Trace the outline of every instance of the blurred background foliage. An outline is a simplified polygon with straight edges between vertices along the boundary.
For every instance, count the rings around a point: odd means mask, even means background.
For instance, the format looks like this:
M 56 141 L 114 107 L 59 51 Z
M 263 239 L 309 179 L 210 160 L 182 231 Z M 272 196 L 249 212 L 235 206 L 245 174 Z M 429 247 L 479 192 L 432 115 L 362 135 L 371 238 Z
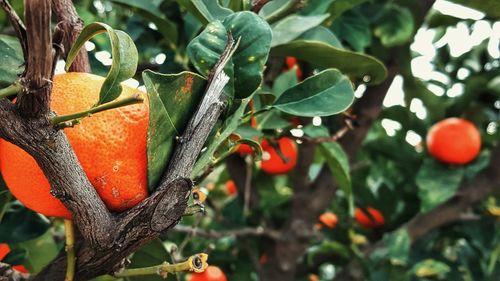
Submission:
M 389 70 L 396 60 L 398 72 L 387 95 L 382 113 L 365 139 L 362 151 L 351 165 L 349 183 L 352 187 L 355 206 L 376 208 L 385 216 L 385 224 L 379 229 L 364 229 L 350 216 L 346 190 L 338 190 L 328 209 L 337 215 L 339 222 L 335 229 L 321 228 L 297 264 L 297 280 L 333 280 L 338 272 L 350 261 L 359 259 L 359 250 L 368 243 L 384 239 L 387 246 L 376 251 L 362 263 L 371 280 L 500 280 L 500 248 L 499 197 L 492 197 L 468 210 L 468 218 L 431 232 L 411 246 L 405 232 L 397 230 L 418 213 L 426 211 L 452 196 L 462 183 L 470 181 L 489 164 L 490 148 L 498 144 L 500 137 L 500 55 L 499 44 L 500 30 L 498 1 L 437 1 L 434 8 L 422 16 L 417 1 L 399 0 L 317 0 L 301 1 L 304 6 L 286 17 L 279 16 L 279 9 L 293 0 L 273 0 L 258 13 L 270 23 L 275 35 L 267 68 L 268 72 L 279 70 L 274 77 L 266 74 L 265 83 L 253 99 L 257 111 L 298 81 L 294 69 L 285 72 L 284 56 L 296 56 L 305 78 L 329 67 L 329 62 L 316 63 L 318 53 L 340 52 L 338 56 L 369 55 L 383 62 Z M 186 51 L 189 42 L 203 30 L 206 17 L 188 1 L 158 0 L 124 0 L 102 1 L 81 0 L 75 2 L 79 14 L 86 23 L 99 21 L 125 31 L 132 37 L 139 51 L 139 67 L 134 85 L 142 85 L 141 70 L 150 69 L 164 73 L 176 73 L 186 70 L 195 71 Z M 224 164 L 215 168 L 214 172 L 199 184 L 209 195 L 206 216 L 186 217 L 180 224 L 214 232 L 250 227 L 281 227 L 290 213 L 290 199 L 293 195 L 293 177 L 289 175 L 269 176 L 250 163 L 252 185 L 260 199 L 257 206 L 246 210 L 243 193 L 228 194 L 226 184 L 231 178 Z M 131 259 L 131 267 L 148 266 L 183 258 L 193 253 L 211 249 L 209 262 L 222 268 L 230 280 L 258 280 L 257 268 L 266 263 L 264 239 L 248 236 L 229 236 L 213 239 L 190 233 L 174 231 L 137 252 Z M 32 272 L 37 272 L 63 248 L 63 228 L 60 221 L 47 219 L 26 209 L 11 197 L 4 184 L 0 182 L 0 243 L 8 243 L 13 252 L 5 261 L 24 265 Z M 471 164 L 461 167 L 439 163 L 428 155 L 424 143 L 426 133 L 432 124 L 447 117 L 462 117 L 474 122 L 481 132 L 483 149 L 479 157 Z M 273 110 L 258 116 L 256 128 L 244 123 L 237 131 L 244 138 L 263 138 L 279 136 L 289 132 L 295 136 L 308 135 L 308 126 L 317 126 L 333 135 L 341 128 L 343 115 L 300 119 L 303 125 L 290 123 L 292 115 Z M 107 37 L 101 34 L 85 45 L 90 55 L 93 73 L 105 75 L 111 62 Z M 371 80 L 384 75 L 377 62 L 362 60 L 359 69 L 373 68 L 371 77 L 350 74 L 357 100 L 369 92 Z M 16 45 L 10 42 L 13 31 L 0 11 L 0 44 Z M 327 154 L 316 151 L 314 163 L 309 172 L 310 179 L 314 179 L 332 151 L 327 149 Z M 240 11 L 249 7 L 249 0 L 220 0 L 220 6 Z M 22 1 L 12 0 L 14 8 L 22 15 Z M 472 11 L 453 6 L 452 2 L 479 9 Z M 126 280 L 160 280 L 159 276 Z M 280 33 L 280 25 L 295 26 Z M 197 1 L 203 5 L 211 1 Z M 112 280 L 105 276 L 99 280 Z

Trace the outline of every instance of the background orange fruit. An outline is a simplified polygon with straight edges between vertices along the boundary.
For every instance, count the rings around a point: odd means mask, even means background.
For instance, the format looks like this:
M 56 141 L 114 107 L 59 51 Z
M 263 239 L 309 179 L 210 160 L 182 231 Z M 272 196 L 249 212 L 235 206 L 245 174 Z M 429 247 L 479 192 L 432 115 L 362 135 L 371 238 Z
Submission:
M 456 118 L 449 118 L 439 122 L 432 126 L 427 135 L 426 142 L 430 154 L 437 159 L 443 162 L 453 164 L 465 164 L 475 159 L 479 153 L 481 148 L 481 137 L 480 133 L 474 124 L 464 119 Z
M 237 192 L 237 188 L 235 182 L 232 180 L 228 180 L 225 185 L 226 185 L 226 190 L 229 195 L 231 195 L 231 196 L 236 194 Z
M 10 252 L 10 247 L 5 243 L 0 243 L 0 263 Z M 12 265 L 12 268 L 20 272 L 26 273 L 28 272 L 24 265 Z
M 324 212 L 319 218 L 320 222 L 327 226 L 328 228 L 332 229 L 336 226 L 338 222 L 338 218 L 337 217 L 334 213 L 330 212 Z
M 262 141 L 261 145 L 264 152 L 268 153 L 267 159 L 263 159 L 261 163 L 261 169 L 266 173 L 274 175 L 285 174 L 291 171 L 295 166 L 297 162 L 298 155 L 297 154 L 297 146 L 294 140 L 286 137 L 283 137 L 278 140 L 277 145 L 279 146 L 281 153 L 284 158 L 281 157 L 273 146 L 266 140 Z
M 148 196 L 147 189 L 147 150 L 146 146 L 149 115 L 147 101 L 143 103 L 105 111 L 83 119 L 79 125 L 64 130 L 86 174 L 99 195 L 110 210 L 115 211 L 122 211 L 130 208 L 138 203 Z M 28 208 L 48 216 L 71 218 L 70 212 L 63 206 L 61 202 L 50 194 L 50 186 L 45 176 L 32 157 L 16 146 L 0 139 L 0 169 L 6 183 L 12 194 Z M 98 102 L 100 88 L 104 80 L 102 77 L 85 73 L 66 73 L 54 77 L 51 107 L 59 116 L 86 110 Z M 136 89 L 124 85 L 121 98 L 135 94 L 145 95 Z
M 362 226 L 366 228 L 375 228 L 383 226 L 385 222 L 385 220 L 381 212 L 374 208 L 370 207 L 368 207 L 367 209 L 366 207 L 366 212 L 360 208 L 356 208 L 355 211 L 355 217 L 358 223 Z
M 190 275 L 189 281 L 227 281 L 227 278 L 224 273 L 219 267 L 215 266 L 208 266 L 204 272 L 200 273 L 194 273 Z

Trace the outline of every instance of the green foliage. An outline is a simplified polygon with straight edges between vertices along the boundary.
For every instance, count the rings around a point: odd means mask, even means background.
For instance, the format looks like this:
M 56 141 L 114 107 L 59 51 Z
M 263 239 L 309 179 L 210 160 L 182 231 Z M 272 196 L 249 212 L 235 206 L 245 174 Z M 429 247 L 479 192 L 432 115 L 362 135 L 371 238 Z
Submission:
M 337 70 L 330 69 L 322 72 L 312 77 L 305 80 L 297 85 L 290 88 L 283 93 L 275 102 L 273 106 L 282 111 L 293 115 L 313 117 L 316 116 L 327 116 L 337 114 L 346 110 L 352 104 L 354 97 L 354 93 L 352 87 L 351 82 Z
M 339 219 L 336 228 L 312 227 L 318 221 L 317 214 L 309 214 L 303 226 L 305 251 L 294 266 L 297 280 L 309 280 L 309 274 L 316 274 L 321 281 L 334 280 L 340 271 L 352 261 L 358 261 L 367 280 L 497 280 L 500 275 L 500 225 L 498 221 L 499 196 L 493 196 L 467 209 L 467 220 L 454 222 L 436 229 L 414 242 L 405 227 L 413 217 L 426 213 L 452 198 L 463 184 L 480 180 L 480 173 L 489 167 L 491 152 L 500 143 L 499 123 L 500 74 L 498 60 L 488 50 L 495 41 L 487 38 L 463 54 L 456 56 L 450 51 L 445 33 L 464 27 L 472 34 L 477 21 L 431 11 L 423 18 L 421 1 L 357 0 L 270 0 L 255 14 L 250 0 L 151 0 L 112 0 L 108 1 L 75 1 L 80 15 L 89 24 L 70 51 L 67 61 L 69 66 L 84 43 L 90 40 L 95 48 L 89 51 L 93 72 L 107 77 L 99 103 L 113 101 L 121 91 L 118 83 L 133 77 L 147 89 L 150 120 L 148 135 L 148 188 L 153 193 L 187 124 L 198 107 L 206 89 L 207 79 L 227 44 L 229 31 L 239 45 L 224 69 L 230 80 L 223 92 L 226 109 L 204 146 L 191 175 L 203 192 L 209 193 L 205 216 L 182 218 L 181 225 L 195 227 L 210 234 L 241 229 L 278 229 L 289 226 L 291 215 L 308 210 L 306 205 L 327 194 L 319 194 L 303 206 L 297 198 L 315 190 L 296 190 L 302 180 L 297 175 L 306 175 L 305 182 L 314 182 L 323 168 L 331 171 L 335 182 L 327 183 L 339 187 L 325 211 L 334 212 Z M 270 269 L 263 257 L 271 258 L 272 237 L 229 235 L 213 238 L 171 231 L 131 255 L 131 269 L 184 259 L 194 253 L 211 249 L 209 263 L 220 267 L 230 280 L 258 280 L 258 268 Z M 61 222 L 49 220 L 28 210 L 15 200 L 0 180 L 0 243 L 8 243 L 12 250 L 4 262 L 25 264 L 31 272 L 39 271 L 63 248 Z M 430 156 L 425 147 L 425 137 L 431 125 L 447 117 L 461 117 L 471 120 L 482 133 L 482 152 L 472 163 L 461 166 L 440 163 Z M 261 160 L 269 156 L 260 146 L 261 141 L 286 136 L 297 140 L 299 152 L 304 153 L 308 139 L 327 138 L 345 133 L 339 142 L 319 141 L 299 162 L 299 168 L 287 175 L 269 175 L 260 170 Z M 13 33 L 4 14 L 0 12 L 0 87 L 11 85 L 23 70 L 22 50 L 17 40 L 5 34 Z M 423 20 L 425 28 L 420 31 L 434 34 L 434 56 L 429 66 L 430 78 L 416 77 L 416 62 L 428 55 L 418 53 L 417 44 L 410 48 Z M 364 140 L 351 137 L 367 126 L 365 117 L 378 112 L 372 102 L 382 103 L 379 91 L 386 90 L 395 72 L 402 87 L 391 92 L 400 100 L 399 104 L 383 108 Z M 378 229 L 363 229 L 353 216 L 354 207 L 379 209 L 386 223 Z M 487 14 L 481 23 L 492 27 L 500 9 L 497 1 L 452 0 Z M 234 195 L 228 195 L 225 183 L 233 177 L 245 182 Z M 112 67 L 104 66 L 96 54 L 111 50 Z M 364 143 L 357 156 L 344 147 L 352 141 Z M 255 154 L 237 154 L 237 147 L 242 144 L 251 145 Z M 159 276 L 127 277 L 129 281 L 160 280 Z M 372 245 L 379 246 L 368 258 L 360 255 Z M 22 1 L 12 1 L 16 10 L 22 14 Z M 286 64 L 289 57 L 297 58 L 296 66 Z M 109 275 L 96 280 L 117 280 Z M 308 168 L 302 165 L 309 159 L 313 162 Z M 352 104 L 362 105 L 353 111 Z M 109 36 L 93 36 L 105 32 Z M 451 90 L 461 88 L 458 95 Z
M 7 86 L 12 83 L 16 80 L 18 75 L 23 71 L 23 65 L 24 61 L 21 46 L 19 42 L 16 38 L 10 36 L 4 35 L 0 35 L 0 65 L 2 66 L 0 69 L 0 87 Z
M 112 51 L 112 56 L 113 62 L 109 72 L 101 88 L 98 102 L 96 105 L 112 101 L 119 97 L 122 89 L 120 83 L 134 76 L 137 68 L 138 58 L 138 52 L 133 41 L 128 34 L 120 30 L 115 30 L 108 25 L 103 23 L 93 23 L 88 25 L 84 28 L 72 47 L 68 54 L 65 69 L 68 70 L 84 44 L 93 37 L 98 34 L 106 32 L 110 39 Z
M 177 74 L 162 74 L 149 71 L 144 71 L 143 77 L 148 94 L 150 112 L 148 134 L 148 188 L 150 192 L 154 191 L 163 173 L 167 166 L 175 145 L 177 138 L 181 136 L 190 118 L 194 112 L 203 95 L 206 82 L 202 77 L 194 73 L 188 72 L 184 72 Z

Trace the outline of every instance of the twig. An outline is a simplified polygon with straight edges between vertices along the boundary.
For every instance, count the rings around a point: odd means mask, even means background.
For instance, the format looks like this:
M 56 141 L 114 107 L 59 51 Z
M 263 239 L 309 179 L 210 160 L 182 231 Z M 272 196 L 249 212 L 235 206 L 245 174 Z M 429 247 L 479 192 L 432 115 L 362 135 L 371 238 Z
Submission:
M 204 230 L 187 226 L 182 225 L 178 225 L 171 231 L 181 233 L 195 233 L 195 235 L 212 239 L 219 239 L 224 238 L 229 236 L 240 237 L 246 236 L 263 237 L 268 237 L 274 240 L 278 240 L 283 239 L 282 233 L 276 230 L 261 227 L 251 228 L 245 228 L 230 230 L 220 231 L 208 230 Z
M 200 253 L 192 256 L 187 260 L 183 262 L 179 263 L 173 264 L 164 263 L 160 265 L 149 267 L 129 269 L 124 270 L 115 274 L 115 277 L 125 277 L 140 276 L 155 275 L 159 275 L 164 278 L 167 278 L 169 274 L 187 271 L 202 272 L 208 267 L 207 260 L 208 256 L 204 253 Z
M 245 175 L 244 194 L 244 204 L 243 213 L 245 217 L 249 215 L 250 203 L 252 184 L 253 161 L 253 156 L 250 156 L 245 158 L 245 162 L 246 166 L 245 167 L 246 171 Z
M 74 279 L 75 271 L 75 263 L 76 263 L 75 259 L 74 238 L 74 233 L 73 222 L 70 220 L 64 220 L 65 229 L 66 237 L 66 245 L 67 261 L 67 265 L 65 281 L 71 281 Z
M 51 2 L 46 0 L 31 0 L 25 2 L 26 39 L 27 50 L 26 65 L 26 69 L 21 82 L 24 88 L 18 96 L 16 104 L 23 116 L 35 118 L 50 114 L 50 95 L 52 86 L 50 81 L 52 80 L 52 42 L 50 25 L 51 19 Z
M 269 2 L 269 0 L 253 0 L 252 2 L 252 6 L 251 10 L 255 13 L 257 13 L 261 10 L 263 6 Z
M 3 98 L 12 96 L 17 94 L 22 90 L 22 86 L 18 83 L 15 83 L 3 89 L 0 89 L 0 99 Z
M 52 0 L 52 9 L 57 18 L 56 32 L 60 31 L 62 37 L 60 41 L 64 47 L 63 49 L 66 53 L 69 51 L 84 27 L 84 23 L 79 17 L 71 0 Z M 91 72 L 89 60 L 87 52 L 83 47 L 68 70 L 72 72 Z
M 82 118 L 91 116 L 93 114 L 108 110 L 126 106 L 143 102 L 144 98 L 138 94 L 131 95 L 132 96 L 106 103 L 100 105 L 81 112 L 65 115 L 60 116 L 56 116 L 51 119 L 52 124 L 56 126 L 69 127 L 73 126 Z
M 169 182 L 178 178 L 189 178 L 196 160 L 203 146 L 218 118 L 223 111 L 225 106 L 220 97 L 223 90 L 229 81 L 229 77 L 224 72 L 224 67 L 234 52 L 238 45 L 239 40 L 235 43 L 230 32 L 228 35 L 228 42 L 219 60 L 210 72 L 206 90 L 200 105 L 188 124 L 172 156 L 166 172 L 165 182 Z

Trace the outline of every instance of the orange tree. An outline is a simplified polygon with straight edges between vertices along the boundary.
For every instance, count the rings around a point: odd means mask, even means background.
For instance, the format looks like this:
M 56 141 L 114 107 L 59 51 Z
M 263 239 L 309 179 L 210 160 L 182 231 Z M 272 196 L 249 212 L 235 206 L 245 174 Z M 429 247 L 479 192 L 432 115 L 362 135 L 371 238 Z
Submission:
M 380 0 L 165 0 L 143 1 L 0 0 L 0 173 L 0 242 L 6 250 L 0 262 L 0 280 L 309 280 L 498 280 L 500 273 L 499 222 L 500 155 L 498 122 L 500 118 L 498 38 L 481 37 L 470 50 L 457 56 L 446 41 L 455 30 L 472 31 L 487 26 L 492 34 L 498 29 L 499 1 L 451 0 L 476 10 L 475 20 L 442 14 L 433 8 L 434 1 Z M 417 31 L 433 35 L 432 75 L 419 79 L 417 63 L 420 58 Z M 400 105 L 382 106 L 387 94 L 400 99 Z

